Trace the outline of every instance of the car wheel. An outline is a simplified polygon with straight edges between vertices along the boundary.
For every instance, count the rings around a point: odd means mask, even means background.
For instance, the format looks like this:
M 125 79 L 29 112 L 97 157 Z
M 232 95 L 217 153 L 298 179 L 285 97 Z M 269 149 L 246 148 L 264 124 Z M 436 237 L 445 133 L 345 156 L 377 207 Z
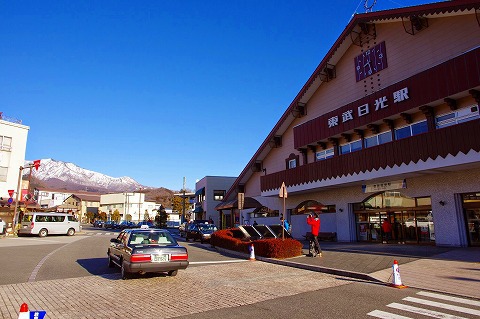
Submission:
M 123 280 L 129 279 L 130 277 L 130 273 L 125 270 L 125 267 L 123 262 L 122 261 L 121 270 L 121 276 Z
M 72 228 L 71 228 L 67 231 L 67 235 L 69 236 L 73 236 L 75 234 L 75 230 Z
M 202 239 L 200 241 L 202 245 L 204 242 L 204 240 Z
M 48 233 L 47 229 L 41 229 L 39 232 L 39 237 L 45 237 L 49 234 Z
M 110 255 L 108 255 L 108 267 L 110 268 L 114 268 L 115 266 L 115 265 Z
M 177 275 L 178 271 L 179 270 L 170 270 L 172 271 L 168 271 L 168 276 L 172 276 L 172 277 Z

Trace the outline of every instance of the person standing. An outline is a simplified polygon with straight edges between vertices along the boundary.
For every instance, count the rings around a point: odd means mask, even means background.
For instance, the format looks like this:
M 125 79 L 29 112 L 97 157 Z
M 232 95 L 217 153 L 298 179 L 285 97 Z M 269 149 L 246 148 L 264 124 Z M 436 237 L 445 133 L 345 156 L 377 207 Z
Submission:
M 383 236 L 384 234 L 383 243 L 388 243 L 388 240 L 391 239 L 392 226 L 390 222 L 387 217 L 383 222 L 381 226 L 382 226 Z
M 320 224 L 321 226 L 320 220 L 317 213 L 312 214 L 314 215 L 310 214 L 308 215 L 307 220 L 306 219 L 307 224 L 311 226 L 311 234 L 312 234 L 315 247 L 315 251 L 316 250 L 318 255 L 316 256 L 322 257 L 322 251 L 318 241 L 318 236 L 320 229 Z

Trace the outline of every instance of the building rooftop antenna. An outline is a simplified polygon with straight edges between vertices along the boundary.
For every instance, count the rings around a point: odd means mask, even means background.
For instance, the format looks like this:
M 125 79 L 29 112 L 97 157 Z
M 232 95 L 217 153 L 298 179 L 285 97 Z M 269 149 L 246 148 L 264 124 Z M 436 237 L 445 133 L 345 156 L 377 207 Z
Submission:
M 372 11 L 372 9 L 376 3 L 377 1 L 378 0 L 374 0 L 372 4 L 370 5 L 367 3 L 370 1 L 366 0 L 364 2 L 364 8 L 366 13 L 368 13 Z

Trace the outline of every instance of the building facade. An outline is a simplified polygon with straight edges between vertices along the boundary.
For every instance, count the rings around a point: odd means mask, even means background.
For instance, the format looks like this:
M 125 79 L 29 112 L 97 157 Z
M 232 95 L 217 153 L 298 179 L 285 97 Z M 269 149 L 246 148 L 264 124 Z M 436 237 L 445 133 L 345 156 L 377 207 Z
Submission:
M 223 228 L 229 222 L 227 219 L 229 215 L 221 215 L 215 208 L 224 200 L 227 190 L 231 188 L 236 178 L 235 177 L 213 176 L 206 176 L 197 182 L 196 181 L 195 204 L 195 219 L 213 220 L 215 224 Z
M 98 213 L 100 205 L 100 194 L 73 194 L 65 199 L 64 203 L 58 207 L 57 211 L 73 212 L 80 222 L 86 223 L 90 222 L 94 219 L 89 220 L 87 213 L 91 213 L 91 216 L 94 216 Z
M 25 160 L 26 146 L 28 134 L 30 128 L 22 124 L 21 120 L 10 118 L 0 112 L 0 198 L 0 216 L 7 224 L 12 222 L 13 218 L 14 202 L 16 198 L 19 178 L 19 169 L 24 166 Z M 9 203 L 10 196 L 9 191 L 14 191 L 12 198 Z
M 109 221 L 111 216 L 117 209 L 120 214 L 121 220 L 126 220 L 129 215 L 132 221 L 136 221 L 137 222 L 147 220 L 153 220 L 156 214 L 157 206 L 154 202 L 146 202 L 144 193 L 126 193 L 105 194 L 100 196 L 100 202 L 99 211 L 107 213 L 107 218 Z
M 241 217 L 244 213 L 234 201 L 239 192 L 269 208 L 261 222 L 278 224 L 278 212 L 284 212 L 291 223 L 294 237 L 301 238 L 309 229 L 305 222 L 307 213 L 320 212 L 323 230 L 336 232 L 338 241 L 382 242 L 386 237 L 380 226 L 387 220 L 393 225 L 389 240 L 396 243 L 427 244 L 446 246 L 480 246 L 480 119 L 479 115 L 480 87 L 480 2 L 458 0 L 355 15 L 234 183 L 220 209 Z M 278 197 L 283 183 L 288 195 L 285 199 Z

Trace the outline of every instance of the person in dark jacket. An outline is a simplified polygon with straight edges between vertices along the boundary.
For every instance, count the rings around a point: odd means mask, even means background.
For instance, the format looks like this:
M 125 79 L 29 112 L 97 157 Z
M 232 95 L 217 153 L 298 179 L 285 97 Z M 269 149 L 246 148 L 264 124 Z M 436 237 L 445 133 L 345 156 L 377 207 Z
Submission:
M 311 231 L 313 238 L 315 246 L 315 250 L 317 251 L 317 256 L 322 257 L 322 251 L 318 241 L 318 236 L 320 229 L 320 220 L 317 213 L 314 213 L 314 215 L 310 214 L 308 215 L 307 220 L 307 224 L 311 226 Z

